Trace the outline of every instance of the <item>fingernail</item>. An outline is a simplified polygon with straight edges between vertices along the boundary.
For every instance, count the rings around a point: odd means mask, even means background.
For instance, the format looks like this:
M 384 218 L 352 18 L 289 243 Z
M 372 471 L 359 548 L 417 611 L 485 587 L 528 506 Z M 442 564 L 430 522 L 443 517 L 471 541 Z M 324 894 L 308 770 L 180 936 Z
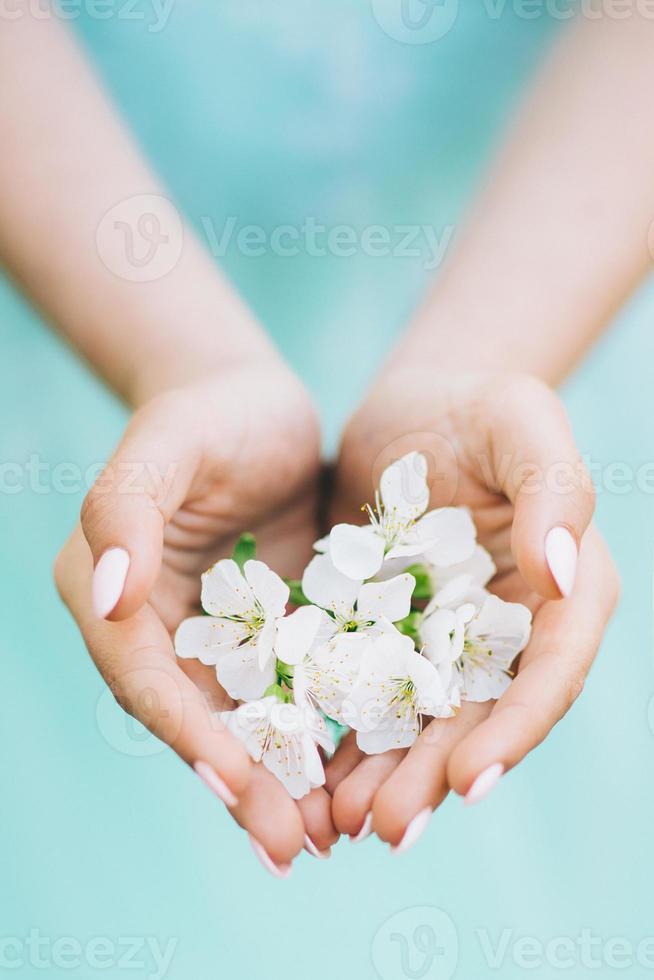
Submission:
M 304 839 L 305 843 L 305 849 L 314 857 L 321 860 L 327 860 L 331 855 L 331 847 L 323 851 L 320 851 L 312 840 L 306 833 Z
M 569 596 L 573 589 L 575 579 L 578 554 L 576 542 L 568 529 L 562 526 L 556 526 L 549 531 L 546 537 L 545 544 L 546 559 L 552 575 L 563 597 Z
M 214 793 L 230 808 L 235 806 L 238 801 L 236 796 L 218 775 L 212 766 L 203 761 L 197 761 L 193 767 L 195 772 L 209 789 Z
M 465 806 L 477 803 L 486 798 L 498 782 L 504 772 L 504 765 L 501 763 L 495 763 L 482 772 L 474 781 L 464 799 Z
M 261 844 L 250 833 L 248 836 L 252 847 L 256 855 L 265 869 L 276 878 L 288 878 L 292 869 L 292 864 L 287 864 L 279 865 L 275 864 Z
M 100 558 L 94 571 L 92 586 L 92 598 L 93 610 L 98 618 L 103 619 L 110 614 L 117 604 L 122 594 L 131 558 L 126 550 L 116 547 L 107 550 Z
M 391 854 L 400 854 L 405 852 L 412 847 L 421 836 L 429 824 L 432 813 L 432 809 L 429 806 L 421 811 L 410 821 L 400 842 L 391 848 Z
M 362 841 L 370 835 L 372 830 L 372 821 L 373 819 L 372 812 L 368 812 L 364 820 L 362 827 L 356 836 L 350 836 L 350 843 L 357 843 Z

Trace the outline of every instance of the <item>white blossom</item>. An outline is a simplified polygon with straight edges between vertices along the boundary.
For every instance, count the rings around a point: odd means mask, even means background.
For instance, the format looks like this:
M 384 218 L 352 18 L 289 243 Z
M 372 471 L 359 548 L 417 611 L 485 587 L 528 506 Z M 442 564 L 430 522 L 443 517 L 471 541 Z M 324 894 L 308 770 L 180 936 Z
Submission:
M 290 589 L 265 563 L 253 559 L 245 562 L 243 573 L 233 559 L 222 559 L 202 575 L 201 603 L 209 615 L 189 618 L 181 623 L 175 637 L 175 649 L 179 658 L 196 658 L 206 665 L 215 666 L 218 680 L 232 698 L 248 700 L 260 697 L 276 679 L 274 645 L 278 619 L 284 615 Z

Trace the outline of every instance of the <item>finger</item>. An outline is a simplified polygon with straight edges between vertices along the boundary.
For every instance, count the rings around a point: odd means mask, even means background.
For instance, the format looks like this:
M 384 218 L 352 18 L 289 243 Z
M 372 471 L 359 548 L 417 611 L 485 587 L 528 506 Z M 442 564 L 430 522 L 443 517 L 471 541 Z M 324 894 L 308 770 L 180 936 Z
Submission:
M 94 571 L 92 596 L 96 617 L 120 620 L 130 617 L 146 602 L 160 571 L 165 525 L 183 502 L 198 462 L 199 454 L 192 441 L 193 426 L 185 424 L 178 405 L 163 396 L 135 415 L 108 465 L 85 499 L 81 515 L 82 527 L 93 557 Z
M 325 766 L 325 774 L 326 778 L 325 787 L 328 793 L 333 796 L 338 785 L 359 763 L 365 756 L 356 743 L 356 733 L 350 730 L 341 740 L 335 753 L 327 762 Z
M 490 410 L 485 414 L 491 457 L 492 479 L 514 504 L 515 510 L 512 533 L 512 549 L 519 569 L 528 585 L 540 595 L 552 598 L 569 595 L 574 585 L 579 544 L 591 519 L 594 507 L 594 493 L 589 475 L 580 457 L 563 405 L 549 387 L 534 378 L 521 378 L 503 386 L 490 400 Z
M 335 826 L 342 833 L 348 834 L 353 838 L 357 837 L 366 823 L 366 818 L 372 810 L 373 800 L 378 789 L 396 768 L 406 754 L 406 750 L 391 750 L 378 755 L 364 755 L 358 765 L 338 784 L 333 797 L 332 810 Z
M 266 869 L 276 877 L 287 877 L 290 873 L 292 861 L 303 848 L 305 832 L 303 819 L 297 805 L 277 778 L 260 764 L 253 767 L 250 781 L 231 812 L 239 824 L 248 832 L 255 853 Z
M 395 770 L 376 793 L 373 803 L 373 828 L 380 838 L 389 843 L 399 852 L 407 850 L 424 830 L 434 809 L 442 802 L 449 792 L 447 777 L 447 760 L 453 749 L 490 711 L 490 706 L 485 704 L 464 703 L 455 719 L 433 719 Z
M 468 794 L 471 802 L 492 786 L 502 772 L 514 766 L 543 739 L 571 706 L 581 692 L 588 671 L 597 653 L 605 627 L 617 599 L 618 581 L 608 550 L 595 528 L 591 526 L 581 545 L 577 585 L 571 597 L 561 602 L 544 604 L 535 616 L 532 638 L 521 659 L 518 675 L 494 708 L 489 718 L 477 728 L 453 751 L 448 764 L 448 780 L 451 787 L 460 794 Z
M 338 841 L 339 833 L 334 824 L 331 811 L 332 799 L 323 787 L 319 787 L 312 790 L 309 794 L 297 801 L 297 805 L 304 822 L 305 830 L 304 847 L 314 857 L 324 859 L 330 857 L 331 847 Z
M 199 689 L 177 664 L 169 634 L 152 608 L 146 605 L 131 619 L 116 623 L 99 620 L 92 614 L 90 601 L 92 561 L 86 542 L 79 527 L 58 557 L 55 574 L 59 591 L 77 621 L 94 662 L 120 705 L 155 735 L 170 746 L 189 765 L 199 767 L 198 773 L 209 783 L 212 771 L 218 778 L 212 787 L 229 804 L 242 793 L 250 777 L 251 761 L 244 747 L 219 721 Z

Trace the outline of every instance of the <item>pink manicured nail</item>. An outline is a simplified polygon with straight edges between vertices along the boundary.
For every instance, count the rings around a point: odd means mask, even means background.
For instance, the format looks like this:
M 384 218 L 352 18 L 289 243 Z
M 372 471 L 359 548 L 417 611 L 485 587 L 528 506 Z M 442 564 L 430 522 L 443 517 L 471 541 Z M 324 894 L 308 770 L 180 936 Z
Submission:
M 486 798 L 504 773 L 504 765 L 501 763 L 495 763 L 482 772 L 474 781 L 465 797 L 464 801 L 465 805 L 469 805 L 477 803 Z
M 400 854 L 405 852 L 412 847 L 425 831 L 430 821 L 432 814 L 432 809 L 429 806 L 421 811 L 410 821 L 400 842 L 391 848 L 391 854 Z
M 292 864 L 278 865 L 274 863 L 262 845 L 250 834 L 248 836 L 252 847 L 256 855 L 265 869 L 276 878 L 288 878 L 292 869 Z
M 109 549 L 101 556 L 94 571 L 92 585 L 92 596 L 93 610 L 98 618 L 103 619 L 110 614 L 117 604 L 122 594 L 128 572 L 130 557 L 126 550 L 117 547 Z
M 323 860 L 328 859 L 331 855 L 331 847 L 323 851 L 320 851 L 309 836 L 306 833 L 304 838 L 305 844 L 305 850 L 317 859 Z
M 372 812 L 369 812 L 366 816 L 360 830 L 356 836 L 350 837 L 350 843 L 357 843 L 362 841 L 370 835 L 372 830 Z
M 576 542 L 568 529 L 562 526 L 556 526 L 549 531 L 545 540 L 545 551 L 546 559 L 552 575 L 563 597 L 569 596 L 573 589 L 575 578 L 578 554 Z
M 203 761 L 197 761 L 193 767 L 195 772 L 209 789 L 214 793 L 230 808 L 235 806 L 238 801 L 235 795 L 217 774 L 211 765 Z

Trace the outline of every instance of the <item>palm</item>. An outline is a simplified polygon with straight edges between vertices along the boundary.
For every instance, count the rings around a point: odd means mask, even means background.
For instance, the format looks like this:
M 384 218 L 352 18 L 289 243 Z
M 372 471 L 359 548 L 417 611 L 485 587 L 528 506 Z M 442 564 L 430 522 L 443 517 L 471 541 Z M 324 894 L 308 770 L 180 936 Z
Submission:
M 317 534 L 318 439 L 311 408 L 302 389 L 286 376 L 248 369 L 206 389 L 199 400 L 197 392 L 179 396 L 180 425 L 188 427 L 190 448 L 198 449 L 198 462 L 182 504 L 172 515 L 165 528 L 162 572 L 151 594 L 151 602 L 171 632 L 183 618 L 198 610 L 200 574 L 218 559 L 229 555 L 238 536 L 248 530 L 256 536 L 259 555 L 281 575 L 298 576 L 310 553 Z
M 516 761 L 537 742 L 575 697 L 594 654 L 615 595 L 615 576 L 603 542 L 593 527 L 587 532 L 580 552 L 574 596 L 563 603 L 543 557 L 543 543 L 547 529 L 561 519 L 562 509 L 570 499 L 576 508 L 588 502 L 577 492 L 558 498 L 539 485 L 527 504 L 520 490 L 536 471 L 531 462 L 546 460 L 551 448 L 537 430 L 541 418 L 555 418 L 559 440 L 554 449 L 574 460 L 574 445 L 560 420 L 561 408 L 540 383 L 464 376 L 440 383 L 435 392 L 433 374 L 416 369 L 383 377 L 345 432 L 337 473 L 331 520 L 361 523 L 360 506 L 370 499 L 384 467 L 413 449 L 421 451 L 429 461 L 430 506 L 468 506 L 476 525 L 480 542 L 491 552 L 498 571 L 489 588 L 503 599 L 527 604 L 534 615 L 532 639 L 514 670 L 523 675 L 497 703 L 465 703 L 455 719 L 430 721 L 411 750 L 386 752 L 386 758 L 365 756 L 357 750 L 352 734 L 345 739 L 329 766 L 328 784 L 334 795 L 334 818 L 340 832 L 358 833 L 367 812 L 374 812 L 374 827 L 384 839 L 396 844 L 412 818 L 423 809 L 437 807 L 452 786 L 465 793 L 485 763 Z M 588 623 L 583 649 L 568 664 L 560 665 L 558 649 L 565 648 L 566 635 L 580 617 Z M 603 607 L 597 607 L 597 595 L 606 597 Z

